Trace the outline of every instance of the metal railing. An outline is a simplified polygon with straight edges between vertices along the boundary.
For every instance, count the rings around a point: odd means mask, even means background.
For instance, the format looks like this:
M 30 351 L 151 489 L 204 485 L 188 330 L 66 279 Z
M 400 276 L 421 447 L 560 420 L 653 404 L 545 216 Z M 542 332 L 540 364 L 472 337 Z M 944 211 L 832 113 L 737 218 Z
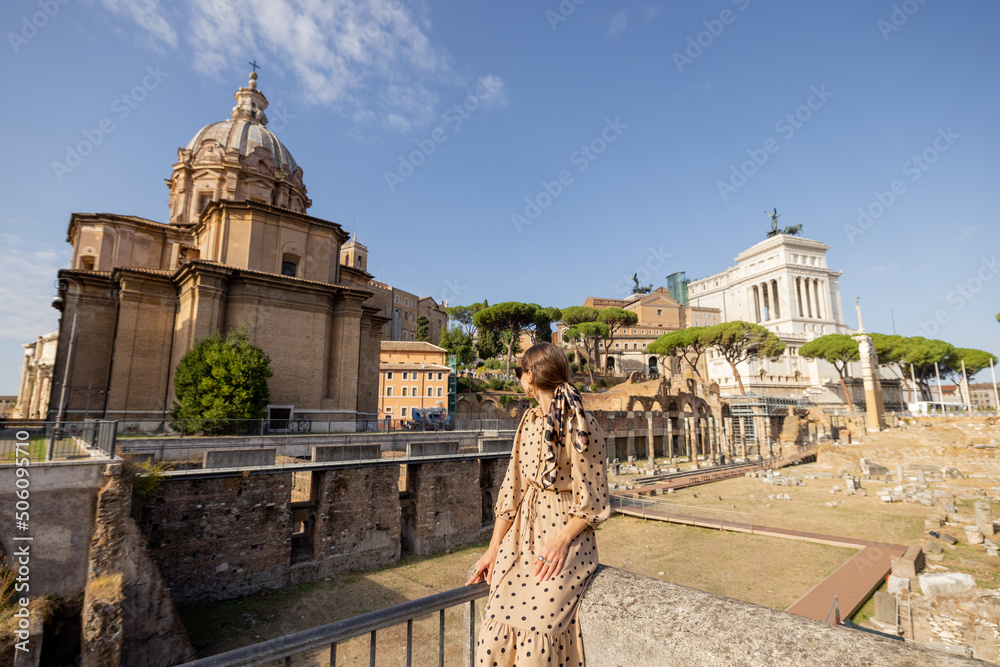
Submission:
M 448 430 L 487 431 L 516 429 L 520 419 L 455 419 L 439 428 L 417 428 L 409 419 L 357 419 L 353 420 L 281 419 L 172 419 L 165 417 L 160 419 L 119 419 L 119 432 L 126 437 L 218 437 L 282 435 L 297 434 L 329 434 L 344 433 Z
M 27 420 L 2 420 L 0 424 L 0 464 L 12 463 L 26 454 L 30 462 L 76 460 L 103 456 L 114 458 L 116 451 L 117 422 L 111 421 L 92 420 L 72 422 L 37 421 Z
M 611 508 L 622 513 L 677 523 L 693 524 L 710 528 L 747 530 L 753 534 L 753 514 L 728 510 L 719 510 L 712 508 L 683 505 L 644 497 L 633 497 L 613 493 L 610 500 Z
M 481 583 L 455 589 L 302 631 L 184 664 L 179 667 L 252 667 L 265 664 L 272 660 L 284 659 L 285 666 L 290 667 L 293 655 L 329 647 L 329 666 L 335 667 L 338 643 L 366 634 L 370 635 L 369 661 L 372 667 L 376 665 L 377 631 L 406 622 L 407 629 L 405 665 L 412 666 L 414 620 L 437 612 L 439 616 L 438 649 L 438 665 L 444 666 L 444 653 L 445 609 L 468 603 L 468 665 L 473 666 L 475 643 L 475 601 L 489 593 L 489 584 Z

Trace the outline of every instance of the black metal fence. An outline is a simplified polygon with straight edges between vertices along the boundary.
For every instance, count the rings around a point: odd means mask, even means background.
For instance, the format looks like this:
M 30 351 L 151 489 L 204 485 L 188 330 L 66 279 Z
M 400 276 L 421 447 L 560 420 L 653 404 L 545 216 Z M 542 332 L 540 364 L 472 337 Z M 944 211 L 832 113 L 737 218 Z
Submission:
M 445 609 L 464 604 L 469 604 L 467 619 L 467 655 L 462 658 L 471 667 L 474 662 L 475 632 L 475 601 L 489 593 L 489 584 L 481 583 L 455 589 L 281 637 L 184 664 L 179 667 L 251 667 L 282 659 L 285 665 L 291 665 L 291 658 L 305 652 L 329 648 L 328 664 L 332 667 L 336 665 L 338 644 L 352 638 L 368 634 L 370 638 L 369 659 L 372 666 L 376 665 L 377 645 L 377 631 L 406 623 L 407 631 L 405 665 L 411 667 L 413 652 L 413 620 L 436 612 L 439 616 L 438 649 L 438 664 L 444 666 Z
M 164 436 L 168 437 L 255 436 L 301 434 L 369 433 L 414 430 L 453 430 L 484 431 L 517 429 L 519 419 L 457 419 L 440 428 L 417 428 L 410 420 L 394 419 L 360 419 L 347 421 L 307 419 L 165 419 L 119 420 L 119 433 L 124 437 Z
M 113 458 L 116 452 L 117 422 L 98 420 L 71 422 L 21 421 L 5 420 L 0 422 L 0 464 L 10 464 L 27 457 L 30 462 L 86 459 L 98 456 Z

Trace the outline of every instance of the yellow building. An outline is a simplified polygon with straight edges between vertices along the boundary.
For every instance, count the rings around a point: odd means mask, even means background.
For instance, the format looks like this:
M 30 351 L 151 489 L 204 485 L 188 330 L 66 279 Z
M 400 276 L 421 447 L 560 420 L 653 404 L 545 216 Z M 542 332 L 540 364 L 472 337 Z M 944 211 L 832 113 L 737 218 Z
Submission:
M 448 406 L 449 383 L 451 370 L 447 363 L 447 350 L 426 342 L 382 341 L 381 345 L 378 406 L 380 419 L 410 419 L 413 409 L 440 408 L 447 411 Z
M 721 322 L 721 313 L 717 308 L 695 307 L 686 307 L 671 297 L 669 290 L 661 286 L 647 294 L 634 294 L 625 299 L 589 297 L 581 305 L 599 310 L 610 308 L 618 308 L 636 313 L 638 319 L 636 324 L 620 330 L 615 334 L 611 349 L 602 348 L 600 365 L 618 374 L 641 370 L 647 375 L 660 372 L 657 365 L 661 362 L 656 355 L 646 355 L 646 347 L 662 335 L 680 329 L 695 326 L 712 326 Z M 559 345 L 562 340 L 562 334 L 567 327 L 560 322 L 557 333 L 552 338 Z M 564 347 L 574 347 L 563 343 Z

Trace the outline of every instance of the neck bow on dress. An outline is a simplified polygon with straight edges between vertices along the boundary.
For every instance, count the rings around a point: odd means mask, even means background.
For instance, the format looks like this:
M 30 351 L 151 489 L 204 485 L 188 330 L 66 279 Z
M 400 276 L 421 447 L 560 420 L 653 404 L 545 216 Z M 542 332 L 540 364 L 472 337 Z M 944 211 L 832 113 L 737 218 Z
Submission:
M 544 429 L 543 442 L 544 447 L 543 454 L 544 460 L 543 465 L 542 488 L 547 489 L 554 485 L 556 478 L 557 463 L 555 449 L 559 437 L 561 436 L 564 420 L 568 419 L 573 444 L 578 453 L 585 451 L 589 441 L 588 427 L 580 393 L 573 385 L 567 382 L 560 385 L 555 389 Z

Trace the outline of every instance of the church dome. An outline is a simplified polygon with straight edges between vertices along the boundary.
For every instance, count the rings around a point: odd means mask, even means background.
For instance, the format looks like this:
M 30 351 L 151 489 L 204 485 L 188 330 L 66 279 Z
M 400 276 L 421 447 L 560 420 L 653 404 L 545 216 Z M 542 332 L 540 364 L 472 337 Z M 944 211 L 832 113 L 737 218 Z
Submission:
M 282 143 L 275 134 L 266 128 L 267 118 L 264 112 L 268 104 L 264 95 L 257 90 L 257 74 L 252 72 L 249 86 L 240 88 L 234 96 L 238 104 L 232 109 L 231 119 L 206 125 L 191 140 L 185 148 L 196 154 L 204 142 L 215 139 L 224 151 L 236 150 L 244 157 L 250 155 L 257 146 L 262 146 L 271 151 L 276 168 L 293 172 L 297 165 L 289 150 Z
M 271 150 L 276 167 L 291 172 L 298 166 L 289 150 L 276 136 L 261 123 L 241 118 L 227 120 L 210 124 L 200 129 L 187 145 L 187 149 L 195 153 L 206 140 L 213 139 L 219 142 L 223 150 L 233 149 L 238 150 L 241 156 L 247 156 L 259 145 Z

